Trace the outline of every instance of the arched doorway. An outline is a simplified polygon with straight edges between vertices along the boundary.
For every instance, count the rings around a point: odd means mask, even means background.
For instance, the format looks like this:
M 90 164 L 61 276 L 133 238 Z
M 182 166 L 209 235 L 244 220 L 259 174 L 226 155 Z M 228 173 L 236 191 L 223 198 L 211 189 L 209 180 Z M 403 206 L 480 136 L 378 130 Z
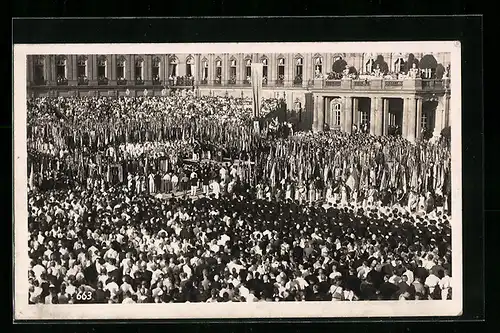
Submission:
M 436 119 L 436 112 L 438 105 L 438 101 L 432 99 L 430 100 L 424 100 L 422 104 L 422 112 L 420 121 L 420 125 L 421 133 L 419 133 L 420 137 L 424 139 L 428 139 L 432 137 L 434 131 Z
M 330 130 L 336 129 L 340 129 L 342 125 L 342 99 L 337 96 L 328 98 L 328 104 L 326 112 L 325 122 Z
M 402 134 L 403 118 L 403 99 L 399 98 L 388 98 L 386 104 L 388 108 L 388 112 L 384 113 L 388 118 L 386 121 L 384 118 L 384 124 L 387 120 L 387 135 L 396 135 L 398 136 Z
M 355 126 L 357 131 L 369 133 L 370 129 L 370 119 L 371 99 L 366 97 L 354 97 L 353 100 L 353 125 Z

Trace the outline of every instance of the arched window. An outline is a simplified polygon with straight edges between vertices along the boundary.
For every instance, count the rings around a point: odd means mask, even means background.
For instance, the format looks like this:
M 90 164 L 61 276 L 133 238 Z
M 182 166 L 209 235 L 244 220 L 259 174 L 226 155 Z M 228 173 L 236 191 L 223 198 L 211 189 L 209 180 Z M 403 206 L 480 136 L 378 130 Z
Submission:
M 322 72 L 322 66 L 323 64 L 322 57 L 316 57 L 314 60 L 314 73 L 315 77 L 317 77 L 321 76 Z
M 188 56 L 186 60 L 186 75 L 187 77 L 191 77 L 193 72 L 194 61 L 193 57 L 189 56 Z
M 177 73 L 178 60 L 176 56 L 171 56 L 170 59 L 170 63 L 169 61 L 170 67 L 170 74 L 172 77 L 176 77 L 178 72 Z
M 237 62 L 235 58 L 231 58 L 230 60 L 229 75 L 229 83 L 234 84 L 236 83 L 237 63 Z
M 279 84 L 283 84 L 285 79 L 285 61 L 284 57 L 280 56 L 279 58 L 278 56 L 278 69 L 277 67 L 278 73 L 278 82 Z
M 83 78 L 88 76 L 88 70 L 87 63 L 88 59 L 87 56 L 83 55 L 82 55 L 78 57 L 77 62 L 77 77 L 79 78 Z
M 161 68 L 160 70 L 161 64 L 161 59 L 158 57 L 154 57 L 152 63 L 152 76 L 153 82 L 159 82 L 160 80 L 160 76 Z
M 366 73 L 370 73 L 374 72 L 374 61 L 371 57 L 365 64 L 365 69 Z
M 336 103 L 333 105 L 334 109 L 333 107 L 334 122 L 334 126 L 340 126 L 341 124 L 341 105 L 340 103 Z
M 125 80 L 125 72 L 126 60 L 124 56 L 120 56 L 117 60 L 116 67 L 116 75 L 118 80 Z
M 220 84 L 222 79 L 222 62 L 218 57 L 215 62 L 215 79 L 216 83 Z
M 56 75 L 58 80 L 63 80 L 67 78 L 67 72 L 66 57 L 64 56 L 57 56 L 56 61 Z
M 263 79 L 264 77 L 267 81 L 268 73 L 268 59 L 265 57 L 261 58 L 261 59 L 263 66 Z
M 303 74 L 303 59 L 302 57 L 298 57 L 295 59 L 296 63 L 296 68 L 295 73 L 296 77 L 298 77 L 302 78 Z
M 134 74 L 135 72 L 135 77 L 136 81 L 143 81 L 144 75 L 144 60 L 140 57 L 135 60 L 135 69 Z
M 394 71 L 395 73 L 399 73 L 403 72 L 405 67 L 405 63 L 402 57 L 400 57 L 395 61 L 394 66 Z
M 98 78 L 107 78 L 107 58 L 103 55 L 99 57 L 97 61 L 97 72 Z
M 252 60 L 250 59 L 246 59 L 245 62 L 245 75 L 246 79 L 250 78 L 251 76 L 251 68 Z
M 208 61 L 205 57 L 202 61 L 203 75 L 203 80 L 207 80 L 209 73 L 209 66 Z
M 39 55 L 41 56 L 35 56 L 34 61 L 34 75 L 33 79 L 35 83 L 35 84 L 40 85 L 45 84 L 44 69 L 45 71 L 45 60 L 44 56 Z

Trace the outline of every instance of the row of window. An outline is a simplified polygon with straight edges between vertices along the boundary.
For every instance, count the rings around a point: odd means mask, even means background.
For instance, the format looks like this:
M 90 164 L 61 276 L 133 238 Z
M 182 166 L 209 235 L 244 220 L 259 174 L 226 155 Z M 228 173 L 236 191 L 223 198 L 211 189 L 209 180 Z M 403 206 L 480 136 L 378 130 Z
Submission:
M 341 108 L 341 104 L 333 104 L 333 108 L 332 112 L 333 118 L 333 126 L 341 126 L 341 117 L 342 113 Z M 420 121 L 421 128 L 427 129 L 430 124 L 430 117 L 427 112 L 422 112 L 421 116 Z M 363 112 L 359 110 L 360 118 L 360 124 L 364 124 L 369 123 L 369 119 L 370 112 L 368 111 Z M 396 116 L 393 114 L 389 114 L 389 118 L 388 121 L 390 126 L 396 126 Z
M 63 56 L 56 57 L 56 75 L 58 80 L 65 80 L 67 77 L 67 59 Z M 88 77 L 88 58 L 85 56 L 79 56 L 77 60 L 77 76 L 79 79 Z M 97 78 L 105 78 L 108 76 L 108 62 L 106 56 L 100 56 L 97 60 Z M 126 78 L 126 58 L 122 56 L 117 59 L 116 66 L 116 76 L 118 80 Z M 41 80 L 44 76 L 44 57 L 37 57 L 35 61 L 34 74 L 35 80 Z M 141 57 L 135 60 L 135 69 L 134 67 L 135 80 L 143 80 L 144 76 L 144 61 Z M 303 72 L 303 58 L 295 58 L 295 65 L 294 80 L 302 82 Z M 160 74 L 161 58 L 155 57 L 152 62 L 151 72 L 153 80 L 160 80 Z M 277 71 L 277 76 L 279 82 L 285 80 L 285 64 L 286 62 L 284 58 L 278 58 Z M 346 69 L 347 63 L 340 57 L 335 57 L 332 68 L 339 73 Z M 322 58 L 318 57 L 314 59 L 314 76 L 317 77 L 323 75 L 323 62 Z M 172 58 L 169 64 L 169 75 L 173 77 L 178 76 L 178 58 Z M 237 75 L 237 59 L 231 59 L 229 66 L 229 79 L 235 79 Z M 371 73 L 376 72 L 379 68 L 373 59 L 369 59 L 365 64 L 365 73 Z M 222 60 L 218 58 L 215 61 L 215 79 L 220 81 L 222 76 Z M 185 72 L 187 77 L 193 76 L 194 58 L 187 58 Z M 202 61 L 202 79 L 207 80 L 209 76 L 209 62 L 205 57 Z M 394 72 L 398 73 L 403 71 L 405 62 L 402 58 L 398 58 L 394 64 Z M 251 78 L 251 59 L 245 59 L 245 78 Z M 268 59 L 264 57 L 261 61 L 263 65 L 263 76 L 267 79 L 269 71 L 268 68 Z

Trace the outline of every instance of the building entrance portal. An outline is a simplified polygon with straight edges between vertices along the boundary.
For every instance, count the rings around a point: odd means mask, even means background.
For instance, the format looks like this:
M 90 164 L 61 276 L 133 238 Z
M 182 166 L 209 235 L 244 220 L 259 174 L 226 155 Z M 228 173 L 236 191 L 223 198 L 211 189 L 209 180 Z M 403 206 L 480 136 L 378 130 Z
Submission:
M 358 97 L 354 99 L 357 101 L 354 104 L 355 124 L 358 131 L 365 133 L 370 133 L 371 107 L 371 99 L 363 97 Z
M 387 116 L 387 135 L 395 135 L 399 136 L 402 135 L 403 119 L 403 99 L 397 98 L 390 98 L 385 102 L 384 106 L 388 107 L 388 111 L 383 114 Z
M 420 121 L 420 128 L 421 130 L 420 137 L 424 139 L 432 138 L 436 123 L 436 113 L 438 105 L 438 101 L 424 101 L 422 104 L 422 113 Z

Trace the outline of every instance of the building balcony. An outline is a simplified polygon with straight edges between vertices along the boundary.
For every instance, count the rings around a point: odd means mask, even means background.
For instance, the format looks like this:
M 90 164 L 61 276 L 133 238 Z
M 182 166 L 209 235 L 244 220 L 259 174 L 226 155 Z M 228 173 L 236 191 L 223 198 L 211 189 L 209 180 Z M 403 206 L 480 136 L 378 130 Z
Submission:
M 303 83 L 303 81 L 301 77 L 297 77 L 299 78 L 295 78 L 292 85 L 295 87 L 302 87 Z
M 340 80 L 330 79 L 326 79 L 325 82 L 324 86 L 327 87 L 340 87 L 342 81 Z
M 214 79 L 213 84 L 215 86 L 221 86 L 222 84 L 222 80 L 220 78 L 215 80 Z
M 200 81 L 200 85 L 207 85 L 208 84 L 208 80 L 207 79 L 203 79 Z
M 383 87 L 388 90 L 393 89 L 397 90 L 398 89 L 402 89 L 404 85 L 404 80 L 399 80 L 384 79 L 383 82 Z
M 99 77 L 97 81 L 97 83 L 99 86 L 108 85 L 109 83 L 109 82 L 108 78 L 104 77 Z
M 162 81 L 161 80 L 156 78 L 157 79 L 153 79 L 152 82 L 153 86 L 158 86 L 162 85 Z
M 77 85 L 80 86 L 84 86 L 89 85 L 89 81 L 87 77 L 85 76 L 80 76 L 82 77 L 78 77 L 77 81 Z
M 229 85 L 235 85 L 237 84 L 237 80 L 234 78 L 230 79 L 229 79 L 227 83 Z
M 145 81 L 141 78 L 136 78 L 135 83 L 136 87 L 138 85 L 144 85 L 145 83 Z
M 33 81 L 33 85 L 38 86 L 45 86 L 47 84 L 46 80 L 45 80 L 42 78 L 37 78 L 39 79 L 34 79 Z
M 277 79 L 275 82 L 275 86 L 278 87 L 284 87 L 285 80 L 283 79 Z
M 67 86 L 68 84 L 68 80 L 65 78 L 59 77 L 56 82 L 56 85 L 59 86 Z
M 117 85 L 121 85 L 122 86 L 127 85 L 127 80 L 124 78 L 118 78 L 116 83 Z

